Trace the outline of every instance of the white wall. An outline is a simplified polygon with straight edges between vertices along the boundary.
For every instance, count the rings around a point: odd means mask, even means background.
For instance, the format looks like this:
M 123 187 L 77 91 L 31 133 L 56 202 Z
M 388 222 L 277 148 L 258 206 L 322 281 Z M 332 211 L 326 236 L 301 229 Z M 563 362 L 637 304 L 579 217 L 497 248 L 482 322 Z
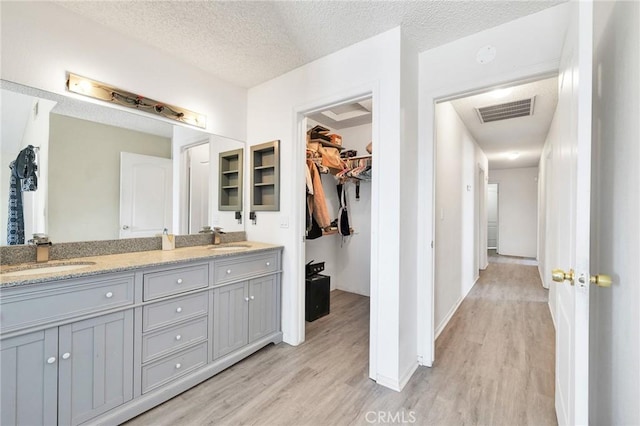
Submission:
M 246 133 L 246 98 L 247 90 L 222 81 L 192 66 L 181 63 L 171 56 L 79 16 L 52 2 L 1 2 L 1 78 L 10 81 L 69 96 L 65 89 L 66 73 L 71 72 L 162 101 L 205 114 L 207 118 L 207 131 L 244 141 Z
M 640 273 L 640 194 L 639 190 L 640 136 L 640 104 L 637 97 L 640 92 L 640 2 L 596 2 L 594 12 L 594 54 L 593 129 L 594 133 L 593 166 L 591 272 L 609 274 L 614 278 L 612 287 L 603 289 L 592 286 L 590 325 L 590 422 L 594 424 L 640 425 L 640 288 L 638 284 Z
M 479 252 L 476 242 L 477 229 L 475 225 L 487 227 L 486 217 L 481 221 L 476 221 L 475 199 L 478 191 L 476 174 L 479 166 L 486 171 L 488 164 L 487 158 L 465 126 L 450 102 L 436 104 L 436 131 L 437 135 L 436 150 L 436 194 L 435 207 L 437 214 L 435 229 L 436 234 L 435 257 L 435 312 L 436 336 L 442 331 L 461 302 L 473 286 L 478 276 Z M 486 251 L 486 240 L 480 242 L 482 250 Z
M 498 203 L 498 253 L 504 255 L 535 258 L 537 254 L 538 198 L 538 167 L 532 168 L 489 170 L 489 182 L 499 184 Z
M 433 313 L 433 251 L 429 246 L 434 237 L 434 218 L 433 200 L 434 179 L 433 170 L 427 166 L 434 163 L 434 106 L 436 100 L 515 81 L 549 75 L 557 71 L 566 28 L 569 8 L 568 4 L 562 4 L 421 53 L 419 57 L 420 80 L 419 111 L 420 120 L 419 137 L 420 141 L 419 162 L 419 178 L 420 195 L 418 206 L 418 226 L 417 233 L 423 243 L 418 245 L 419 271 L 418 295 L 419 309 L 419 355 L 425 365 L 431 365 L 434 358 L 434 333 L 435 327 Z M 483 65 L 476 63 L 476 53 L 480 48 L 489 44 L 496 47 L 497 56 L 491 63 Z
M 361 97 L 373 92 L 373 128 L 374 162 L 372 190 L 371 291 L 371 332 L 370 375 L 380 383 L 396 389 L 401 388 L 400 377 L 408 367 L 400 365 L 400 224 L 401 220 L 400 209 L 392 206 L 400 206 L 401 168 L 399 151 L 402 125 L 400 99 L 401 61 L 401 29 L 396 28 L 308 64 L 249 90 L 248 111 L 248 144 L 253 145 L 275 139 L 280 139 L 281 183 L 280 212 L 257 212 L 257 225 L 249 225 L 247 230 L 248 238 L 285 245 L 283 260 L 283 331 L 285 342 L 298 345 L 304 338 L 304 319 L 302 313 L 304 275 L 302 266 L 304 260 L 300 257 L 304 223 L 303 185 L 304 173 L 304 128 L 300 125 L 302 114 L 320 109 L 350 97 Z M 415 311 L 415 306 L 402 306 L 403 316 Z M 410 162 L 406 174 L 412 174 Z M 414 250 L 409 244 L 404 250 Z M 416 339 L 415 335 L 408 335 L 408 339 Z M 416 283 L 406 282 L 408 288 Z

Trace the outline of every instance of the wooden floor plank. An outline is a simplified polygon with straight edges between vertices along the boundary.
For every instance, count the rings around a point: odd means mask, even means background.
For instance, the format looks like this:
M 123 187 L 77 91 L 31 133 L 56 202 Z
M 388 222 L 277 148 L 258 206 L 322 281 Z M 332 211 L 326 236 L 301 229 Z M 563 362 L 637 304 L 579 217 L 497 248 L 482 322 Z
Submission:
M 368 378 L 369 298 L 337 290 L 331 293 L 331 314 L 306 325 L 306 341 L 299 346 L 271 345 L 207 381 L 128 422 L 131 426 L 152 425 L 367 425 L 381 413 L 399 414 L 422 425 L 555 425 L 554 394 L 554 331 L 547 305 L 547 292 L 542 288 L 536 268 L 510 260 L 491 263 L 453 317 L 436 343 L 436 361 L 433 368 L 420 367 L 400 394 L 380 386 Z

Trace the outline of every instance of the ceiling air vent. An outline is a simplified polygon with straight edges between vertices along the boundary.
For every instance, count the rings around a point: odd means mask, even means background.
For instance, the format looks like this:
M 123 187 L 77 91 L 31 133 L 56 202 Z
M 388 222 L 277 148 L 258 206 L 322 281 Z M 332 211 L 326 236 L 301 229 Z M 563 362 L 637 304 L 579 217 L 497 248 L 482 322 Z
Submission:
M 476 108 L 481 123 L 485 123 L 513 118 L 533 115 L 535 96 L 529 98 L 486 107 Z

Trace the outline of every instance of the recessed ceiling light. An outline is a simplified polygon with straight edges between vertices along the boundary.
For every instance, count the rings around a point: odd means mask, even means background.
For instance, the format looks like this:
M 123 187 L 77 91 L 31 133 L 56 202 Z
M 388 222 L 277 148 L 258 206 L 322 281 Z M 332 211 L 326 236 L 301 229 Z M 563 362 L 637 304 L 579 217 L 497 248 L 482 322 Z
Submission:
M 512 88 L 504 88 L 502 89 L 498 89 L 494 90 L 491 92 L 490 93 L 493 98 L 501 98 L 505 97 L 511 93 L 512 92 Z
M 515 159 L 519 158 L 520 154 L 519 152 L 511 152 L 506 154 L 507 158 L 511 160 L 515 160 Z

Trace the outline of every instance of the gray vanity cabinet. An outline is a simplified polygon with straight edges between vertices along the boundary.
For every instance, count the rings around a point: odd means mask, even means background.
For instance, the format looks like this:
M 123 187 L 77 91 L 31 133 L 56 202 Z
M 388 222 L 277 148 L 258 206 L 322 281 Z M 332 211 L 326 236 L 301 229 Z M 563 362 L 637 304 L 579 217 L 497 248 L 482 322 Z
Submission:
M 53 425 L 57 424 L 58 342 L 57 328 L 53 328 L 26 334 L 2 340 L 0 356 L 1 401 L 0 424 L 5 425 Z
M 272 275 L 216 288 L 214 292 L 214 359 L 217 359 L 261 338 L 277 332 L 278 326 L 279 295 L 276 276 Z
M 277 331 L 278 327 L 277 321 L 278 319 L 279 299 L 280 301 L 276 276 L 273 275 L 256 279 L 249 280 L 249 342 L 252 342 Z
M 127 310 L 65 325 L 59 328 L 59 423 L 63 425 L 76 425 L 93 418 L 132 399 L 133 391 L 133 310 Z
M 249 296 L 247 282 L 242 282 L 234 284 L 227 285 L 214 289 L 214 343 L 213 350 L 214 354 L 213 358 L 217 359 L 234 351 L 244 346 L 248 343 L 248 330 Z
M 106 273 L 88 277 L 56 280 L 22 286 L 0 287 L 0 403 L 0 425 L 50 425 L 119 424 L 189 389 L 269 344 L 281 342 L 280 319 L 280 296 L 281 249 L 275 249 L 149 266 L 126 272 Z

